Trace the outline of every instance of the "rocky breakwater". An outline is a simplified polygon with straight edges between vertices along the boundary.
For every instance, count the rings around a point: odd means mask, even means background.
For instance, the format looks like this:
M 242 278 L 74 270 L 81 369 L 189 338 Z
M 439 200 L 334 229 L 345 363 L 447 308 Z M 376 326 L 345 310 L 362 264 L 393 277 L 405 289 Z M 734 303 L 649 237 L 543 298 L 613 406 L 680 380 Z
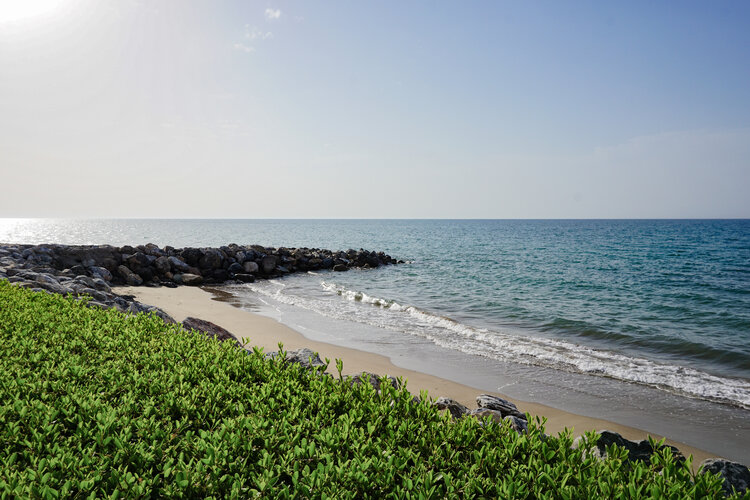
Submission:
M 162 248 L 150 243 L 145 245 L 116 247 L 108 245 L 93 246 L 0 244 L 0 279 L 6 279 L 21 286 L 66 295 L 91 297 L 90 304 L 133 312 L 153 311 L 166 319 L 172 319 L 157 308 L 138 303 L 131 297 L 114 293 L 111 287 L 118 285 L 143 286 L 168 286 L 239 283 L 278 277 L 291 273 L 313 270 L 345 271 L 354 268 L 373 268 L 398 262 L 384 253 L 362 250 L 333 251 L 321 249 L 297 248 L 270 248 L 257 245 L 243 246 L 233 244 L 216 248 L 176 248 L 168 246 Z

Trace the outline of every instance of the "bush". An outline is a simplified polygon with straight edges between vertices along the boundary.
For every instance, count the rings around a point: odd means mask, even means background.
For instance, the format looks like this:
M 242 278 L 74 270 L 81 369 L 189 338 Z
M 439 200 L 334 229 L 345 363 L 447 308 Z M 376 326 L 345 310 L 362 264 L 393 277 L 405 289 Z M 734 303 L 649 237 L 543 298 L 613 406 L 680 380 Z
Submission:
M 573 451 L 569 432 L 546 438 L 540 420 L 530 423 L 528 435 L 519 435 L 507 426 L 468 418 L 454 422 L 427 403 L 414 403 L 408 391 L 383 384 L 380 394 L 368 384 L 356 385 L 283 361 L 283 356 L 266 360 L 260 350 L 249 352 L 167 324 L 154 315 L 126 315 L 55 295 L 32 292 L 0 280 L 0 398 L 0 487 L 3 497 L 170 497 L 221 498 L 225 497 L 406 498 L 483 497 L 507 498 L 632 498 L 656 496 L 670 498 L 721 498 L 721 479 L 711 475 L 692 475 L 689 464 L 678 465 L 667 451 L 656 454 L 650 464 L 633 464 L 624 460 L 624 450 L 610 450 L 610 458 L 602 462 L 587 454 L 587 445 Z

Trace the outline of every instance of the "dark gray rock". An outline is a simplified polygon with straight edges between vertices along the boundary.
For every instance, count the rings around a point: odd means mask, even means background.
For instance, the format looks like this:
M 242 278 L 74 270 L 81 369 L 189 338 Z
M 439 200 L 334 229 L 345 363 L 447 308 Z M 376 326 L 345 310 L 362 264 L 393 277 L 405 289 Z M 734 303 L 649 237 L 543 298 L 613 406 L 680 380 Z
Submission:
M 46 274 L 36 274 L 35 279 L 36 282 L 42 284 L 52 284 L 56 285 L 60 282 L 54 277 L 50 275 Z
M 108 283 L 104 280 L 100 278 L 94 278 L 93 280 L 94 286 L 97 290 L 109 293 L 111 292 L 111 288 Z
M 157 258 L 154 262 L 154 267 L 158 274 L 162 275 L 162 276 L 171 271 L 171 266 L 170 261 L 168 257 L 162 255 Z
M 244 262 L 243 266 L 245 273 L 252 274 L 256 273 L 259 271 L 259 267 L 257 263 L 252 261 L 246 261 L 248 262 Z
M 134 253 L 134 249 L 130 248 L 130 252 L 107 245 L 97 246 L 78 246 L 56 245 L 51 249 L 54 255 L 53 260 L 54 267 L 61 269 L 69 268 L 73 269 L 76 266 L 84 267 L 82 262 L 94 260 L 97 266 L 103 267 L 111 271 L 116 269 L 121 263 L 121 251 L 130 254 Z M 86 271 L 76 273 L 83 275 Z
M 64 295 L 68 295 L 72 291 L 56 282 L 48 282 L 44 281 L 35 283 L 38 287 L 46 291 L 57 294 Z
M 110 271 L 104 267 L 98 266 L 90 266 L 89 271 L 94 278 L 99 278 L 105 281 L 110 282 L 112 281 L 113 277 Z
M 87 295 L 91 297 L 96 301 L 103 303 L 107 303 L 109 301 L 109 297 L 105 294 L 92 288 L 84 288 L 77 294 L 82 295 Z
M 170 256 L 168 259 L 171 266 L 174 271 L 185 272 L 189 271 L 190 266 L 184 261 L 174 256 Z
M 704 460 L 700 465 L 699 469 L 699 473 L 711 473 L 720 475 L 724 479 L 723 488 L 726 495 L 730 495 L 735 492 L 743 495 L 750 487 L 750 469 L 746 466 L 742 464 L 722 459 L 717 458 Z
M 368 382 L 376 391 L 380 391 L 383 383 L 382 378 L 376 374 L 369 372 L 363 372 L 351 378 L 351 385 L 360 385 Z M 389 385 L 395 389 L 398 389 L 398 382 L 396 378 L 388 375 L 385 379 Z
M 525 419 L 521 419 L 515 416 L 510 415 L 503 418 L 504 421 L 509 421 L 511 428 L 520 434 L 528 432 L 528 424 Z
M 144 246 L 144 250 L 143 250 L 145 254 L 156 257 L 159 257 L 164 255 L 164 253 L 157 245 L 152 243 L 149 243 Z
M 442 411 L 447 409 L 453 418 L 460 418 L 470 413 L 469 408 L 458 402 L 450 398 L 444 397 L 440 397 L 432 404 Z
M 348 270 L 348 268 L 345 264 L 341 263 L 342 264 L 337 264 L 333 266 L 333 271 L 339 272 L 343 272 Z
M 647 439 L 636 442 L 624 438 L 618 433 L 606 430 L 602 430 L 598 432 L 599 437 L 595 446 L 592 451 L 594 456 L 601 459 L 606 458 L 607 454 L 606 449 L 613 444 L 625 448 L 628 452 L 628 460 L 633 461 L 638 461 L 649 462 L 653 454 L 657 449 L 670 448 L 677 461 L 684 461 L 685 459 L 681 452 L 675 446 L 664 445 L 655 449 Z M 577 448 L 581 442 L 580 436 L 574 442 L 573 447 Z
M 202 258 L 199 261 L 199 267 L 202 269 L 206 269 L 213 270 L 218 269 L 222 267 L 223 257 L 221 250 L 211 248 L 203 250 L 204 254 Z
M 214 338 L 220 341 L 232 341 L 242 348 L 242 345 L 238 337 L 222 327 L 211 322 L 197 318 L 189 317 L 182 322 L 183 327 L 187 330 L 195 330 L 211 338 Z
M 240 264 L 235 262 L 230 265 L 227 270 L 230 274 L 236 275 L 237 274 L 244 274 L 244 267 Z
M 255 276 L 251 274 L 240 273 L 235 275 L 234 278 L 239 281 L 246 283 L 253 283 L 255 280 Z
M 479 409 L 472 410 L 469 415 L 476 418 L 481 421 L 488 417 L 489 417 L 495 422 L 499 424 L 503 421 L 504 417 L 501 411 L 485 408 L 477 408 Z
M 137 252 L 126 259 L 127 268 L 128 267 L 135 272 L 139 272 L 139 270 L 148 267 L 149 263 L 148 256 L 142 252 Z
M 146 267 L 138 270 L 137 274 L 142 278 L 144 282 L 149 282 L 153 280 L 154 278 L 154 273 L 151 267 Z
M 526 420 L 526 415 L 520 412 L 514 403 L 493 395 L 483 394 L 476 398 L 477 404 L 480 408 L 485 408 L 500 411 L 504 417 L 510 415 Z
M 210 276 L 215 282 L 223 282 L 229 279 L 230 277 L 229 273 L 226 270 L 222 269 L 213 269 L 215 270 L 211 271 Z
M 277 264 L 277 257 L 272 255 L 266 255 L 261 261 L 260 267 L 265 274 L 270 274 L 275 268 Z
M 297 363 L 303 367 L 308 369 L 312 368 L 325 367 L 326 363 L 322 361 L 317 353 L 307 348 L 303 348 L 286 352 L 286 359 L 288 362 Z
M 78 276 L 73 279 L 73 282 L 75 282 L 83 284 L 90 288 L 96 288 L 96 284 L 93 278 L 91 278 L 87 276 Z
M 184 261 L 189 266 L 195 267 L 199 265 L 199 260 L 203 257 L 203 253 L 200 249 L 192 248 L 184 248 L 180 253 L 180 255 Z
M 188 273 L 184 273 L 181 280 L 182 284 L 190 286 L 197 286 L 203 283 L 203 277 L 199 275 Z
M 118 274 L 122 277 L 126 284 L 133 286 L 139 286 L 143 283 L 143 279 L 137 274 L 124 265 L 120 265 L 117 269 Z

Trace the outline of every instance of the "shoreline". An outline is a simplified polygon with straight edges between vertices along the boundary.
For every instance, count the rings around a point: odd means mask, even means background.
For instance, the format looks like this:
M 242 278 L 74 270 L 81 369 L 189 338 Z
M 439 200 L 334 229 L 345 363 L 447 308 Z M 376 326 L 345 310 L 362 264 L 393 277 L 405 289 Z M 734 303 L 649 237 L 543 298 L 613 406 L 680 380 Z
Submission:
M 666 438 L 666 443 L 677 447 L 686 457 L 692 454 L 694 470 L 705 458 L 713 458 L 717 455 L 699 448 L 633 427 L 607 420 L 580 415 L 542 404 L 510 397 L 495 391 L 488 391 L 441 377 L 398 366 L 385 356 L 356 349 L 313 340 L 272 318 L 253 313 L 221 300 L 214 291 L 190 287 L 169 288 L 133 287 L 116 287 L 113 292 L 132 295 L 140 302 L 161 308 L 176 320 L 181 321 L 190 316 L 210 321 L 228 330 L 251 345 L 261 347 L 267 352 L 277 350 L 279 341 L 283 343 L 285 349 L 290 350 L 306 347 L 318 352 L 322 359 L 329 358 L 332 364 L 336 358 L 344 361 L 344 374 L 353 375 L 366 371 L 382 375 L 401 377 L 408 381 L 407 387 L 415 396 L 425 389 L 433 400 L 443 396 L 451 398 L 471 408 L 476 406 L 475 397 L 483 393 L 496 395 L 515 403 L 522 412 L 546 418 L 545 428 L 547 433 L 556 434 L 566 428 L 571 430 L 574 437 L 591 430 L 608 430 L 616 432 L 631 440 L 640 440 L 649 435 L 657 439 Z

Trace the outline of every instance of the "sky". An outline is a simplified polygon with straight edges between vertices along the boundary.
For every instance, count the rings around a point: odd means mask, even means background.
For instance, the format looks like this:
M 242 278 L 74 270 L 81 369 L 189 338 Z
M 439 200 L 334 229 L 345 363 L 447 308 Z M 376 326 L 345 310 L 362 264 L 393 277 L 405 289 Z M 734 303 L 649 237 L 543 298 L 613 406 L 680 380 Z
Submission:
M 630 2 L 488 1 L 366 1 L 0 0 L 0 217 L 353 218 L 750 218 L 750 1 L 634 1 Z

